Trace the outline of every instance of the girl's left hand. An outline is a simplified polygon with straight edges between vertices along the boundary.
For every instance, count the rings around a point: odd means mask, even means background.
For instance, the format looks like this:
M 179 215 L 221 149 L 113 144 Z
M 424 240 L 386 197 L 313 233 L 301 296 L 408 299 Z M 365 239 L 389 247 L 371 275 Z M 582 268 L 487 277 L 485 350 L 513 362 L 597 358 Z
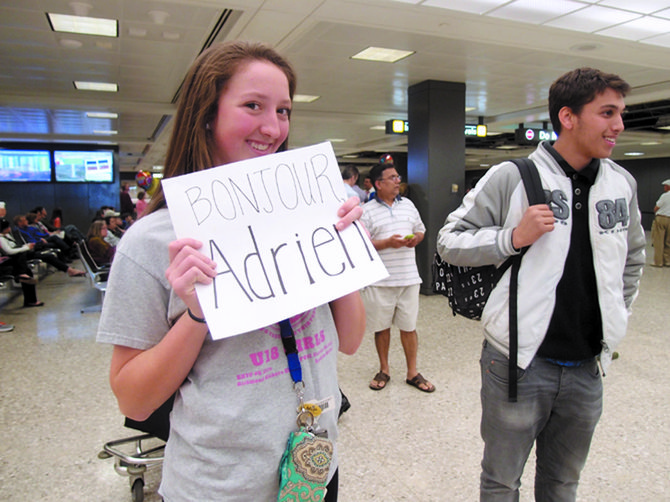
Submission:
M 360 198 L 353 196 L 344 202 L 344 203 L 338 210 L 337 214 L 341 219 L 335 224 L 337 231 L 342 231 L 352 223 L 360 218 L 363 212 L 363 210 L 360 204 Z

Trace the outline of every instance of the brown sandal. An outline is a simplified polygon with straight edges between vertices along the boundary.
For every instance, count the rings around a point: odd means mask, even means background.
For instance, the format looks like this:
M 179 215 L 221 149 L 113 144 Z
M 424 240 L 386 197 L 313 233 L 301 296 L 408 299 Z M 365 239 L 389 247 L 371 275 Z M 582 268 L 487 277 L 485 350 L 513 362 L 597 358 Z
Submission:
M 379 371 L 374 377 L 372 381 L 370 382 L 369 387 L 373 390 L 377 391 L 381 390 L 385 388 L 390 379 L 389 375 L 381 371 Z M 375 385 L 372 385 L 374 381 Z
M 429 382 L 418 372 L 417 375 L 411 379 L 406 379 L 406 383 L 424 392 L 430 393 L 435 391 L 435 386 Z M 420 387 L 424 384 L 427 388 Z

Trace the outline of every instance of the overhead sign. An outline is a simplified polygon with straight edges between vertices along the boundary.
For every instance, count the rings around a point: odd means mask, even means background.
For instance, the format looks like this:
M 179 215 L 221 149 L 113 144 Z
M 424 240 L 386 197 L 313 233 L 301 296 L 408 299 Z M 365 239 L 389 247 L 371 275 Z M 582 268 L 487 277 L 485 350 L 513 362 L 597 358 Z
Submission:
M 515 134 L 515 142 L 520 145 L 536 145 L 543 141 L 553 141 L 557 139 L 557 136 L 554 131 L 544 129 L 526 128 L 520 128 L 522 127 L 516 129 Z
M 409 125 L 407 120 L 397 119 L 390 119 L 385 122 L 386 130 L 386 134 L 396 134 L 407 135 L 409 130 Z
M 465 124 L 465 136 L 487 137 L 487 126 L 482 124 Z
M 397 119 L 390 119 L 385 122 L 385 130 L 386 134 L 396 134 L 407 135 L 409 130 L 409 124 L 407 120 Z M 482 124 L 477 125 L 475 124 L 466 124 L 464 132 L 465 136 L 487 137 L 487 126 Z

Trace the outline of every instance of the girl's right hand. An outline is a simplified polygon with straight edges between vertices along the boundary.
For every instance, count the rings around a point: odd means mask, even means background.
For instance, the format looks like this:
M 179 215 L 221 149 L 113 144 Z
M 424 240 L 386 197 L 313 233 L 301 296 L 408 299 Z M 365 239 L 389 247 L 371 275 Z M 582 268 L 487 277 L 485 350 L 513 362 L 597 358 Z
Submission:
M 184 302 L 195 316 L 204 317 L 195 292 L 195 283 L 211 284 L 216 274 L 216 263 L 198 250 L 202 248 L 202 243 L 196 239 L 188 238 L 174 240 L 169 245 L 169 252 L 170 264 L 165 273 L 167 279 L 175 292 Z

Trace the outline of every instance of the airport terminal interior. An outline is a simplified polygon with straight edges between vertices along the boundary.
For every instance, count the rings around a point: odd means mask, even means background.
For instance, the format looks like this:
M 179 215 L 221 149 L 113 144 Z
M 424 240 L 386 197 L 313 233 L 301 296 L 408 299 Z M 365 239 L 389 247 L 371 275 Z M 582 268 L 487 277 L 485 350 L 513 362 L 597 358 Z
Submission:
M 138 433 L 126 427 L 107 382 L 111 347 L 95 343 L 100 297 L 87 278 L 70 278 L 50 271 L 37 285 L 43 308 L 23 309 L 20 295 L 12 299 L 0 290 L 1 320 L 16 326 L 13 332 L 0 333 L 0 500 L 55 502 L 66 500 L 106 502 L 131 501 L 129 478 L 116 473 L 113 460 L 97 458 L 105 443 Z M 352 407 L 340 417 L 340 500 L 347 502 L 379 501 L 388 502 L 471 502 L 477 500 L 482 443 L 479 434 L 479 357 L 482 340 L 480 323 L 452 315 L 445 297 L 421 295 L 418 328 L 419 339 L 419 370 L 436 385 L 436 392 L 427 395 L 404 383 L 405 363 L 397 331 L 393 329 L 391 349 L 391 379 L 387 389 L 378 392 L 368 389 L 368 382 L 379 368 L 372 335 L 369 331 L 355 356 L 339 355 L 339 382 Z M 646 267 L 626 336 L 604 380 L 604 412 L 594 438 L 577 497 L 580 502 L 667 500 L 670 489 L 667 461 L 670 426 L 666 375 L 670 268 Z M 145 473 L 144 501 L 160 502 L 156 491 L 160 478 L 160 468 Z M 521 502 L 533 501 L 533 464 L 530 460 L 522 481 Z M 133 329 L 133 320 L 128 318 L 128 329 Z
M 354 356 L 338 355 L 340 387 L 352 404 L 340 419 L 339 501 L 469 502 L 478 500 L 482 441 L 479 434 L 481 324 L 451 314 L 446 298 L 428 293 L 427 279 L 437 231 L 449 211 L 456 209 L 470 182 L 501 161 L 530 154 L 540 138 L 552 138 L 546 101 L 549 87 L 559 75 L 585 65 L 621 75 L 631 86 L 622 132 L 611 156 L 637 179 L 642 222 L 647 233 L 647 261 L 626 336 L 604 380 L 605 405 L 578 491 L 578 502 L 670 501 L 669 449 L 670 427 L 666 362 L 669 343 L 670 267 L 651 267 L 653 250 L 649 232 L 662 181 L 670 178 L 670 0 L 273 0 L 2 0 L 0 6 L 0 201 L 6 202 L 9 219 L 38 205 L 63 209 L 64 219 L 85 233 L 97 210 L 105 204 L 119 209 L 119 187 L 129 182 L 132 197 L 159 184 L 184 74 L 198 54 L 215 43 L 238 39 L 267 42 L 293 62 L 299 79 L 291 117 L 290 148 L 330 142 L 339 166 L 352 165 L 364 173 L 390 153 L 427 223 L 427 244 L 416 249 L 424 286 L 420 297 L 418 370 L 437 387 L 432 395 L 405 384 L 405 362 L 397 330 L 392 330 L 390 382 L 384 390 L 373 392 L 367 385 L 379 368 L 371 331 Z M 0 279 L 0 321 L 15 327 L 0 334 L 0 500 L 60 502 L 64 500 L 113 502 L 133 500 L 129 478 L 115 470 L 115 458 L 100 458 L 103 444 L 138 433 L 126 427 L 108 383 L 111 347 L 94 341 L 103 297 L 88 276 L 70 277 L 42 264 L 36 291 L 44 307 L 24 308 L 19 284 Z M 444 117 L 428 114 L 429 119 L 448 124 L 456 134 L 432 136 L 427 151 L 416 152 L 422 123 L 410 128 L 410 90 L 435 83 L 453 85 L 461 92 Z M 30 180 L 30 173 L 4 169 L 27 151 L 46 166 L 47 179 Z M 143 473 L 143 499 L 158 502 L 159 465 Z M 108 33 L 78 32 L 57 22 L 102 19 Z M 533 456 L 523 476 L 520 501 L 533 501 Z M 79 162 L 91 169 L 61 169 Z M 77 259 L 71 266 L 85 269 Z

